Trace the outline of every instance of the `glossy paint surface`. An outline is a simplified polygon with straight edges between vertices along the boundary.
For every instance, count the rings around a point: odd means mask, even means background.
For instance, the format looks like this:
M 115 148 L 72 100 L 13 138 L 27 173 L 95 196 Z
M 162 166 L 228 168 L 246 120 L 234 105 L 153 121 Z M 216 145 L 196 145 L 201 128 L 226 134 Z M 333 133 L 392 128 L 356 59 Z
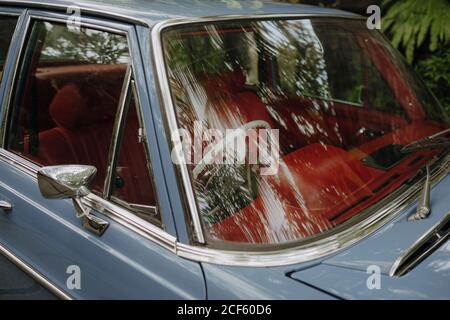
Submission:
M 1 180 L 0 185 L 0 198 L 13 204 L 13 209 L 10 213 L 0 212 L 0 242 L 24 261 L 74 298 L 94 299 L 129 298 L 155 298 L 180 299 L 204 298 L 203 281 L 199 264 L 181 259 L 173 253 L 139 236 L 117 223 L 104 217 L 111 225 L 102 237 L 98 237 L 81 228 L 80 222 L 75 216 L 74 209 L 70 201 L 60 200 L 48 200 L 41 197 L 34 178 L 26 176 L 9 167 L 7 163 L 0 161 Z M 79 266 L 81 273 L 81 290 L 67 290 L 66 283 L 68 278 L 67 269 L 71 265 Z
M 201 299 L 206 297 L 203 276 L 199 263 L 180 258 L 172 251 L 141 236 L 98 212 L 92 212 L 110 223 L 107 233 L 100 237 L 86 231 L 75 216 L 74 208 L 70 200 L 52 200 L 44 199 L 39 191 L 36 178 L 24 172 L 2 157 L 0 161 L 0 199 L 11 203 L 13 208 L 10 212 L 0 211 L 0 245 L 12 253 L 25 264 L 46 279 L 54 286 L 72 298 L 97 299 L 137 298 L 142 299 Z M 167 201 L 167 190 L 158 163 L 159 152 L 153 137 L 152 122 L 149 118 L 149 108 L 146 80 L 142 67 L 139 46 L 133 27 L 115 24 L 105 20 L 83 17 L 82 21 L 128 31 L 134 62 L 137 87 L 143 109 L 143 115 L 154 168 L 156 183 L 161 190 L 159 194 L 161 212 L 166 213 L 164 221 L 167 232 L 175 234 L 170 205 Z M 23 28 L 11 46 L 10 59 L 4 74 L 1 93 L 3 114 L 7 102 L 5 93 L 11 84 L 14 60 L 18 55 L 20 37 L 24 36 L 26 26 L 24 22 L 19 28 Z M 81 272 L 81 288 L 71 288 L 67 287 L 70 266 L 77 266 Z M 45 18 L 58 18 L 58 15 L 48 11 L 31 11 L 30 14 L 39 15 Z M 6 280 L 11 272 L 0 274 L 0 283 L 6 285 Z M 20 281 L 27 281 L 24 275 Z M 16 274 L 21 274 L 16 266 Z
M 389 271 L 395 261 L 404 250 L 408 248 L 442 219 L 450 213 L 450 207 L 448 195 L 450 188 L 450 176 L 447 177 L 434 187 L 431 193 L 431 206 L 432 214 L 426 219 L 415 221 L 407 221 L 407 217 L 416 211 L 416 204 L 407 210 L 403 214 L 371 236 L 352 248 L 323 261 L 319 266 L 292 274 L 292 278 L 301 280 L 347 299 L 448 299 L 450 295 L 450 242 L 448 241 L 408 273 L 401 277 L 397 278 L 389 276 Z M 367 271 L 370 266 L 378 266 L 381 272 L 380 289 L 368 289 L 366 283 L 370 275 Z
M 448 241 L 421 263 L 404 276 L 397 278 L 388 276 L 390 268 L 401 253 L 408 248 L 440 220 L 450 212 L 450 205 L 448 201 L 448 190 L 450 190 L 450 176 L 448 176 L 434 187 L 431 194 L 433 214 L 427 219 L 416 221 L 406 221 L 407 217 L 416 210 L 417 203 L 412 205 L 394 220 L 369 237 L 354 246 L 335 255 L 319 261 L 283 267 L 269 268 L 250 268 L 228 267 L 204 264 L 208 288 L 208 297 L 212 299 L 225 299 L 255 296 L 259 298 L 292 299 L 448 299 L 450 295 L 450 242 Z M 378 266 L 380 270 L 380 289 L 369 289 L 366 284 L 371 273 L 366 272 L 369 266 Z
M 450 213 L 449 193 L 450 187 L 450 176 L 448 176 L 433 188 L 431 194 L 431 213 L 429 217 L 425 219 L 413 221 L 407 221 L 407 218 L 416 211 L 417 203 L 409 208 L 400 216 L 377 232 L 354 247 L 326 260 L 326 264 L 365 271 L 369 265 L 376 265 L 380 266 L 382 273 L 388 275 L 393 263 L 404 250 L 409 247 L 421 237 L 441 221 L 444 217 Z M 446 280 L 450 283 L 450 277 Z M 450 258 L 446 259 L 450 262 Z
M 234 267 L 228 267 L 204 264 L 205 275 L 207 280 L 208 294 L 208 299 L 303 299 L 314 300 L 323 299 L 325 300 L 334 299 L 338 298 L 312 286 L 294 281 L 285 275 L 287 270 L 279 268 L 256 268 Z
M 132 17 L 150 25 L 165 19 L 206 17 L 222 15 L 240 15 L 263 14 L 336 14 L 348 16 L 357 16 L 353 14 L 338 10 L 306 5 L 297 5 L 264 0 L 248 1 L 195 0 L 161 0 L 157 1 L 135 0 L 78 0 L 74 1 L 60 0 L 56 2 L 48 0 L 39 1 L 33 0 L 26 0 L 27 6 L 46 7 L 50 5 L 56 5 L 65 10 L 68 6 L 76 6 L 84 10 L 94 10 L 122 16 L 127 16 Z M 15 5 L 20 5 L 17 1 L 2 0 L 0 3 Z
M 6 258 L 0 254 L 0 272 L 2 281 L 0 281 L 0 300 L 17 299 L 25 300 L 29 299 L 36 300 L 42 299 L 49 300 L 55 299 L 55 296 L 30 277 L 24 272 L 17 268 L 16 265 L 11 262 Z
M 449 176 L 434 187 L 431 195 L 432 213 L 429 219 L 416 222 L 406 222 L 407 215 L 415 211 L 416 203 L 376 233 L 350 248 L 331 257 L 310 263 L 273 268 L 228 267 L 191 261 L 179 257 L 173 252 L 158 245 L 98 212 L 96 214 L 111 224 L 107 231 L 100 239 L 83 229 L 69 200 L 46 200 L 40 195 L 35 178 L 17 169 L 10 162 L 0 159 L 0 199 L 11 202 L 14 208 L 10 213 L 0 211 L 0 244 L 12 252 L 56 286 L 74 298 L 94 299 L 109 298 L 186 299 L 231 299 L 240 298 L 263 299 L 316 299 L 443 298 L 450 298 L 449 241 L 403 278 L 392 278 L 386 275 L 398 255 L 450 211 L 448 192 L 450 185 Z M 140 49 L 132 52 L 137 66 L 135 75 L 143 106 L 143 115 L 159 198 L 167 232 L 177 237 L 178 241 L 188 243 L 189 237 L 174 168 L 170 160 L 170 149 L 165 135 L 164 116 L 161 112 L 153 65 L 150 61 L 149 30 L 143 26 L 132 26 L 131 42 Z M 33 1 L 36 8 L 56 3 L 66 7 L 73 4 L 119 14 L 128 14 L 152 24 L 166 18 L 206 16 L 222 14 L 297 13 L 342 13 L 337 11 L 312 7 L 277 4 L 261 1 L 262 7 L 250 8 L 246 1 L 241 8 L 230 8 L 220 1 L 63 1 Z M 9 288 L 34 288 L 32 282 L 13 265 L 0 256 L 0 280 L 6 289 L 5 278 L 15 275 L 17 280 Z M 382 270 L 381 290 L 367 290 L 367 265 L 378 264 Z M 75 264 L 81 268 L 81 290 L 69 290 L 66 285 L 68 277 L 67 268 Z M 6 69 L 0 88 L 1 114 L 5 111 L 5 96 L 13 70 L 11 60 Z M 11 56 L 17 56 L 19 45 L 16 41 L 11 48 Z M 0 4 L 18 5 L 18 2 L 0 0 Z

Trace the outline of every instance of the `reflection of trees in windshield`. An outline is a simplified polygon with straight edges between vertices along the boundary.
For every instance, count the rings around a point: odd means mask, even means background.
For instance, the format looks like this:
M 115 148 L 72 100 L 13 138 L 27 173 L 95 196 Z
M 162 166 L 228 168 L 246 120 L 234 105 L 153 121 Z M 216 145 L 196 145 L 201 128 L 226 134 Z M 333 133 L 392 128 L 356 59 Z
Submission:
M 89 29 L 81 28 L 80 32 L 70 31 L 65 25 L 61 25 L 46 23 L 45 27 L 47 31 L 41 58 L 43 60 L 75 60 L 80 62 L 102 64 L 123 63 L 127 61 L 128 53 L 126 38 L 120 35 Z
M 173 98 L 180 127 L 186 130 L 193 136 L 197 132 L 193 122 L 200 121 L 208 128 L 222 130 L 239 128 L 248 123 L 262 121 L 272 128 L 280 131 L 281 156 L 279 174 L 269 177 L 261 177 L 256 166 L 211 164 L 199 175 L 192 175 L 195 193 L 205 226 L 211 239 L 249 243 L 277 243 L 300 239 L 321 233 L 350 219 L 395 190 L 428 159 L 426 155 L 410 163 L 402 158 L 391 167 L 382 170 L 378 164 L 366 160 L 384 151 L 392 156 L 392 145 L 403 145 L 419 137 L 440 130 L 441 123 L 425 123 L 420 105 L 413 98 L 425 92 L 411 77 L 378 34 L 367 31 L 363 22 L 317 19 L 305 20 L 290 20 L 217 23 L 205 26 L 191 26 L 169 31 L 163 37 L 164 47 Z M 195 165 L 189 165 L 189 169 L 196 173 Z M 409 115 L 416 118 L 414 122 L 409 122 Z
M 260 33 L 266 47 L 273 57 L 277 57 L 279 73 L 279 84 L 283 90 L 288 91 L 297 95 L 322 97 L 325 98 L 330 98 L 329 89 L 328 78 L 322 45 L 315 33 L 313 26 L 309 20 L 302 21 L 265 22 L 260 24 Z

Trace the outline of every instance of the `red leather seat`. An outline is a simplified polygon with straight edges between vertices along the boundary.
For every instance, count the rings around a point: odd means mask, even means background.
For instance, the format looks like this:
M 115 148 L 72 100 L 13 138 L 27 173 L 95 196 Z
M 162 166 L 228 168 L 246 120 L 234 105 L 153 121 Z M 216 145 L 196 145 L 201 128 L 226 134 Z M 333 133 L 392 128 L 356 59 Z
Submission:
M 202 80 L 203 87 L 205 88 L 209 101 L 207 108 L 205 112 L 210 127 L 220 129 L 229 129 L 238 128 L 251 121 L 260 120 L 267 122 L 273 128 L 273 120 L 265 105 L 261 100 L 254 92 L 250 91 L 245 88 L 246 78 L 241 68 L 235 70 L 223 73 L 219 76 L 205 75 Z
M 37 153 L 27 154 L 28 157 L 43 165 L 81 164 L 92 165 L 97 168 L 97 176 L 94 186 L 94 191 L 100 192 L 103 188 L 108 162 L 108 156 L 120 91 L 113 87 L 102 87 L 101 92 L 95 87 L 70 82 L 62 87 L 56 94 L 48 107 L 48 111 L 56 127 L 40 132 L 38 141 Z M 121 187 L 117 188 L 115 195 L 128 202 L 150 205 L 155 205 L 155 199 L 153 187 L 149 174 L 146 158 L 143 147 L 138 141 L 138 132 L 139 124 L 135 107 L 130 105 L 117 171 L 118 175 L 122 180 Z M 25 140 L 25 152 L 29 151 L 30 140 Z
M 156 206 L 156 200 L 152 178 L 145 153 L 144 145 L 138 141 L 138 136 L 139 122 L 135 106 L 131 105 L 129 108 L 129 112 L 126 124 L 121 148 L 117 166 L 117 174 L 123 181 L 123 187 L 116 189 L 113 195 L 127 202 L 151 206 Z
M 327 145 L 313 144 L 284 156 L 277 175 L 261 177 L 259 185 L 259 197 L 248 206 L 233 214 L 225 219 L 210 226 L 211 234 L 218 239 L 235 242 L 256 243 L 276 243 L 280 241 L 295 240 L 313 235 L 331 228 L 340 214 L 365 197 L 372 195 L 372 191 L 368 184 L 371 180 L 379 174 L 378 170 L 363 166 L 358 158 L 340 148 Z
M 324 106 L 319 104 L 313 105 L 312 101 L 305 98 L 297 97 L 295 98 L 289 98 L 274 102 L 274 111 L 277 116 L 278 125 L 281 129 L 280 135 L 283 145 L 288 145 L 294 149 L 311 144 L 320 143 L 337 146 L 342 146 L 344 142 L 336 117 L 327 112 Z
M 69 83 L 60 89 L 53 99 L 48 109 L 51 117 L 57 126 L 39 133 L 39 143 L 36 154 L 31 155 L 41 165 L 84 164 L 95 166 L 98 171 L 95 183 L 94 190 L 102 190 L 105 177 L 108 154 L 115 114 L 115 106 L 92 98 L 96 93 L 85 87 L 83 93 L 75 83 Z M 25 151 L 29 150 L 26 145 Z

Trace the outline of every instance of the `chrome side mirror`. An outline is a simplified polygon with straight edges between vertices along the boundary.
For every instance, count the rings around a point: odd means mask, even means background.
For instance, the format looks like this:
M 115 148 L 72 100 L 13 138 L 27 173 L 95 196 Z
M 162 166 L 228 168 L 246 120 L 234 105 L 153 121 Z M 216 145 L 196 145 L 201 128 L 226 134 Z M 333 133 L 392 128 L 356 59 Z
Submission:
M 49 166 L 41 168 L 38 172 L 37 176 L 39 188 L 41 193 L 45 198 L 52 199 L 66 199 L 71 198 L 77 213 L 77 217 L 81 220 L 84 227 L 98 235 L 102 235 L 108 226 L 108 222 L 102 220 L 91 214 L 89 209 L 82 202 L 82 198 L 91 193 L 90 189 L 94 181 L 97 171 L 96 167 L 85 165 L 61 165 L 57 166 Z

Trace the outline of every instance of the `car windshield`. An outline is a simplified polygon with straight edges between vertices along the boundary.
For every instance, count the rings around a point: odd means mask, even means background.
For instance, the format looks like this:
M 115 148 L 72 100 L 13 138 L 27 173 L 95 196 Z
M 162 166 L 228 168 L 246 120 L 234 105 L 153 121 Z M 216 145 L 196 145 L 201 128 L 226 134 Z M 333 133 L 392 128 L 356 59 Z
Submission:
M 253 20 L 184 25 L 166 29 L 162 35 L 165 60 L 179 130 L 172 133 L 173 145 L 172 155 L 175 163 L 188 166 L 205 235 L 209 243 L 248 244 L 283 244 L 329 233 L 338 226 L 352 222 L 364 211 L 390 194 L 411 178 L 442 149 L 400 152 L 403 145 L 448 128 L 446 117 L 438 103 L 424 87 L 422 83 L 378 32 L 368 30 L 364 20 L 321 18 L 302 19 Z

